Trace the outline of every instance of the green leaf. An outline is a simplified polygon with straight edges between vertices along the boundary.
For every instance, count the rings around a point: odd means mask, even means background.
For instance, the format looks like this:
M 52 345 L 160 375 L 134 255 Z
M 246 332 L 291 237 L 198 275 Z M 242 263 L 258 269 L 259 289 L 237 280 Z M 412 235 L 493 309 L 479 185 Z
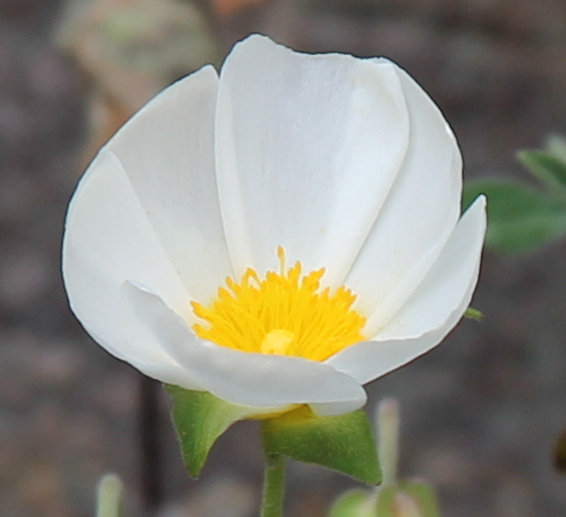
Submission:
M 175 426 L 180 443 L 186 468 L 191 476 L 198 477 L 207 458 L 209 452 L 216 439 L 222 434 L 235 422 L 244 418 L 250 414 L 250 408 L 243 406 L 234 405 L 219 399 L 207 392 L 185 390 L 177 386 L 167 385 L 166 388 L 173 400 L 172 419 Z
M 484 317 L 484 313 L 479 310 L 469 306 L 464 315 L 465 318 L 477 321 L 482 321 Z
M 356 489 L 346 492 L 337 499 L 331 508 L 328 517 L 376 517 L 376 500 L 375 495 L 367 491 Z
M 488 229 L 486 239 L 486 245 L 498 251 L 513 253 L 523 252 L 532 250 L 566 233 L 566 206 L 542 192 L 521 184 L 497 180 L 488 180 L 470 181 L 465 188 L 463 198 L 463 206 L 467 206 L 481 193 L 487 194 Z
M 427 483 L 418 481 L 405 481 L 395 485 L 385 486 L 380 490 L 377 505 L 377 510 L 376 517 L 440 517 L 440 513 L 435 492 L 431 485 Z
M 566 162 L 549 152 L 541 150 L 524 150 L 517 153 L 519 160 L 539 179 L 550 189 L 566 189 Z
M 302 406 L 278 417 L 262 421 L 262 437 L 266 454 L 279 454 L 302 462 L 313 463 L 337 470 L 369 484 L 378 484 L 381 476 L 373 434 L 366 414 L 361 410 L 338 416 L 318 417 L 306 406 Z

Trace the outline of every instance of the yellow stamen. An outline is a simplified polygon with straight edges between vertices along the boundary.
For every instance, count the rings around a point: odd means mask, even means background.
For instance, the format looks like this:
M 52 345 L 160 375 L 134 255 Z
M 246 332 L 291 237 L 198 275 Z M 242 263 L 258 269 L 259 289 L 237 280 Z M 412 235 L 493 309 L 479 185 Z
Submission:
M 323 361 L 349 345 L 365 340 L 361 332 L 366 321 L 364 316 L 351 308 L 357 296 L 343 286 L 333 291 L 328 288 L 320 290 L 320 281 L 325 272 L 324 268 L 303 275 L 301 262 L 296 262 L 290 269 L 286 266 L 284 249 L 280 246 L 277 251 L 280 272 L 268 271 L 263 279 L 251 268 L 245 271 L 238 283 L 229 277 L 225 279 L 226 286 L 218 289 L 216 298 L 208 308 L 195 301 L 191 302 L 194 314 L 206 323 L 193 325 L 193 329 L 199 337 L 223 346 L 241 351 L 302 357 L 313 360 Z

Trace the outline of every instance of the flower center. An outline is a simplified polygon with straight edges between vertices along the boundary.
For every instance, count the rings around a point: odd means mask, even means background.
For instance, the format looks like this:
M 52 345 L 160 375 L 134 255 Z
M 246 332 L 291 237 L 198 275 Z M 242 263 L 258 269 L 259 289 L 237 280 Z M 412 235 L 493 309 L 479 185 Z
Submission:
M 194 314 L 206 323 L 195 323 L 192 328 L 199 337 L 223 346 L 241 351 L 302 357 L 321 362 L 348 346 L 364 340 L 362 330 L 367 318 L 351 308 L 357 296 L 344 286 L 332 291 L 328 288 L 320 289 L 320 280 L 325 272 L 324 268 L 306 274 L 302 274 L 302 265 L 298 261 L 290 268 L 285 267 L 285 250 L 280 246 L 277 252 L 280 265 L 279 272 L 268 271 L 262 279 L 255 270 L 249 267 L 238 282 L 227 276 L 225 286 L 219 288 L 216 299 L 207 307 L 195 301 L 191 303 Z

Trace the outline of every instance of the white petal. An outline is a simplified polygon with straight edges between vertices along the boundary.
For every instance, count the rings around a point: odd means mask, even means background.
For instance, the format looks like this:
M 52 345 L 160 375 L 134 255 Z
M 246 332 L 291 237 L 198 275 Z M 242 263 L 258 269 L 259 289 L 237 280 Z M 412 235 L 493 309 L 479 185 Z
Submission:
M 159 297 L 144 287 L 127 282 L 124 287 L 134 312 L 160 340 L 163 346 L 183 367 L 192 381 L 218 397 L 232 403 L 261 408 L 282 408 L 294 404 L 310 404 L 317 413 L 327 415 L 344 413 L 358 408 L 365 403 L 366 396 L 362 387 L 350 377 L 324 364 L 299 358 L 241 352 L 216 345 L 210 342 L 199 340 L 192 332 L 183 319 L 179 318 Z
M 278 245 L 284 246 L 290 261 L 301 260 L 307 270 L 329 265 L 326 280 L 329 284 L 342 281 L 372 225 L 402 162 L 407 147 L 408 121 L 405 103 L 395 65 L 386 61 L 364 60 L 338 54 L 310 55 L 296 53 L 264 37 L 252 36 L 234 47 L 221 70 L 217 118 L 217 164 L 219 191 L 227 238 L 235 271 L 240 272 L 251 265 L 261 272 L 273 266 L 275 251 Z
M 161 243 L 192 297 L 204 303 L 212 300 L 218 286 L 226 276 L 232 273 L 219 211 L 214 162 L 214 124 L 218 79 L 214 69 L 208 66 L 170 86 L 157 96 L 133 117 L 108 144 L 120 161 Z
M 481 252 L 486 228 L 485 199 L 481 196 L 462 217 L 439 258 L 422 283 L 399 313 L 376 338 L 380 341 L 363 342 L 349 347 L 325 362 L 350 375 L 363 384 L 387 373 L 418 357 L 438 344 L 458 322 L 469 305 L 477 281 Z
M 132 366 L 144 374 L 163 383 L 175 385 L 179 386 L 183 385 L 186 389 L 198 391 L 204 391 L 202 387 L 192 382 L 187 377 L 185 370 L 176 363 L 161 363 L 154 360 L 148 361 L 134 357 L 129 357 L 126 361 Z M 250 411 L 250 416 L 256 412 Z
M 486 227 L 485 198 L 480 196 L 461 219 L 437 262 L 407 302 L 395 316 L 378 334 L 379 340 L 402 339 L 417 337 L 432 329 L 441 327 L 450 317 L 454 310 L 470 297 L 477 280 L 481 251 Z
M 120 286 L 125 278 L 135 278 L 158 291 L 170 305 L 179 309 L 186 306 L 188 312 L 187 293 L 158 240 L 118 160 L 108 149 L 103 149 L 82 178 L 70 204 L 66 220 L 66 227 L 63 245 L 63 277 L 72 310 L 90 335 L 111 353 L 135 365 L 146 364 L 147 368 L 141 368 L 148 376 L 157 377 L 156 370 L 169 372 L 158 377 L 168 383 L 179 377 L 179 368 L 149 332 L 131 314 L 121 294 Z
M 406 73 L 399 69 L 398 73 L 402 83 L 410 118 L 410 144 L 402 168 L 369 236 L 345 283 L 359 295 L 356 308 L 365 314 L 376 313 L 369 326 L 370 335 L 376 333 L 400 308 L 436 260 L 454 228 L 459 216 L 461 188 L 461 156 L 454 136 L 440 112 L 428 96 Z

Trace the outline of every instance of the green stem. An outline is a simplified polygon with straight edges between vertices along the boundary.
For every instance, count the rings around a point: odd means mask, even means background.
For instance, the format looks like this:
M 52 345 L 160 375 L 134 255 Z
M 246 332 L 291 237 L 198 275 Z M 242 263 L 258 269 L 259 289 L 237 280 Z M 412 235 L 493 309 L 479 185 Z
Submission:
M 261 517 L 282 517 L 283 500 L 284 490 L 284 456 L 273 454 L 268 454 L 266 457 L 266 464 L 263 488 L 263 493 L 261 513 Z

